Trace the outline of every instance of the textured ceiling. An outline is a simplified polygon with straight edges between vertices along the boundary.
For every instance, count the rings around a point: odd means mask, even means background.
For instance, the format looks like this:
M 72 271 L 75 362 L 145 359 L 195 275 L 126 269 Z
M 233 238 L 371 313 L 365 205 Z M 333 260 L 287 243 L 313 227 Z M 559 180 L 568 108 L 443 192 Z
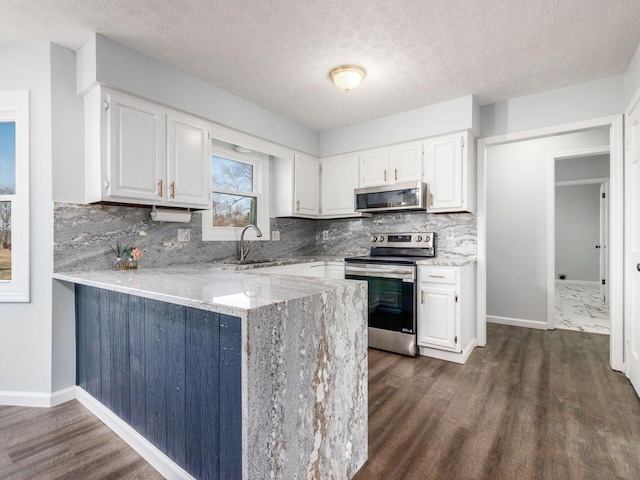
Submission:
M 624 72 L 640 40 L 640 0 L 344 0 L 0 0 L 0 44 L 16 44 L 43 38 L 77 50 L 94 31 L 321 132 L 471 94 L 483 105 L 505 99 Z M 367 76 L 359 88 L 348 94 L 339 91 L 328 79 L 328 72 L 336 65 L 353 62 L 366 68 Z

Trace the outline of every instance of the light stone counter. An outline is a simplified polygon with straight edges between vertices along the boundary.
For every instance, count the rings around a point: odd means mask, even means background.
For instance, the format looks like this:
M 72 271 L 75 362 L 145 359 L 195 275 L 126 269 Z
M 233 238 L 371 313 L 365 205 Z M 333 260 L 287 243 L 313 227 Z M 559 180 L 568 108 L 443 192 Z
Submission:
M 415 263 L 419 266 L 462 266 L 466 265 L 470 263 L 475 263 L 478 259 L 474 256 L 470 256 L 468 257 L 437 257 L 421 260 Z
M 220 313 L 238 317 L 242 325 L 242 467 L 244 479 L 284 478 L 327 479 L 347 479 L 352 477 L 368 457 L 367 364 L 367 288 L 365 282 L 285 276 L 258 275 L 245 271 L 227 270 L 232 266 L 221 264 L 191 264 L 124 271 L 100 271 L 54 274 L 55 279 Z

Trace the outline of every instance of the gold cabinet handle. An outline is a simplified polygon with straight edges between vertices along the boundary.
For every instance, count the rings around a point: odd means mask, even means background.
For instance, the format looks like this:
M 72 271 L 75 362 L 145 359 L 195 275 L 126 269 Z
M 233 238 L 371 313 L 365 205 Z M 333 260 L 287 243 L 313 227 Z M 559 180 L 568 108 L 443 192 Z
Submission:
M 425 302 L 425 297 L 424 292 L 425 291 L 421 290 L 421 304 L 424 304 Z
M 387 171 L 388 170 L 384 169 L 384 180 L 386 183 L 387 179 Z
M 446 278 L 442 275 L 429 275 L 430 278 Z
M 398 179 L 398 171 L 396 167 L 394 170 L 394 180 L 397 181 Z
M 175 182 L 171 182 L 171 198 L 175 198 Z
M 161 179 L 158 184 L 159 186 L 159 196 L 162 197 L 163 195 L 163 180 Z
M 300 209 L 300 200 L 297 200 L 296 203 L 296 211 L 298 211 L 299 213 Z

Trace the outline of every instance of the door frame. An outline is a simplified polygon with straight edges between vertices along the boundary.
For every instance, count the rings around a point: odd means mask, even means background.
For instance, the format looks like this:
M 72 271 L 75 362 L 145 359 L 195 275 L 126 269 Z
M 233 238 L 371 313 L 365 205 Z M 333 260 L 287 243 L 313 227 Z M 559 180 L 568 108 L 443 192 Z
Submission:
M 610 154 L 610 148 L 608 144 L 600 146 L 583 148 L 560 152 L 548 153 L 547 166 L 548 177 L 547 182 L 547 211 L 546 215 L 547 241 L 547 329 L 555 329 L 555 324 L 555 208 L 555 188 L 558 184 L 555 181 L 555 164 L 557 160 L 562 160 L 606 154 Z M 600 184 L 610 179 L 597 178 L 580 180 L 557 182 L 563 185 L 573 185 Z
M 610 214 L 610 292 L 611 324 L 610 347 L 610 365 L 613 370 L 624 371 L 625 361 L 624 357 L 623 306 L 623 254 L 624 200 L 623 114 L 537 129 L 482 138 L 478 140 L 477 149 L 477 288 L 477 337 L 479 346 L 486 346 L 486 191 L 486 155 L 488 147 L 519 141 L 546 137 L 603 127 L 610 128 Z

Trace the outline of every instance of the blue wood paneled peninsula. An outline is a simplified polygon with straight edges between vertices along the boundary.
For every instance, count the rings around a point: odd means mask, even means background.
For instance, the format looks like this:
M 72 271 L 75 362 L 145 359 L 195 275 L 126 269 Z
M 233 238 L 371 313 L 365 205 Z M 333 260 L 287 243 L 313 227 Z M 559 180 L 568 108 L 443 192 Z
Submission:
M 101 271 L 53 274 L 57 280 L 75 283 L 77 385 L 125 422 L 194 478 L 262 479 L 267 478 L 350 479 L 367 459 L 367 291 L 365 282 L 272 275 L 225 270 L 215 265 L 187 265 L 131 271 Z

